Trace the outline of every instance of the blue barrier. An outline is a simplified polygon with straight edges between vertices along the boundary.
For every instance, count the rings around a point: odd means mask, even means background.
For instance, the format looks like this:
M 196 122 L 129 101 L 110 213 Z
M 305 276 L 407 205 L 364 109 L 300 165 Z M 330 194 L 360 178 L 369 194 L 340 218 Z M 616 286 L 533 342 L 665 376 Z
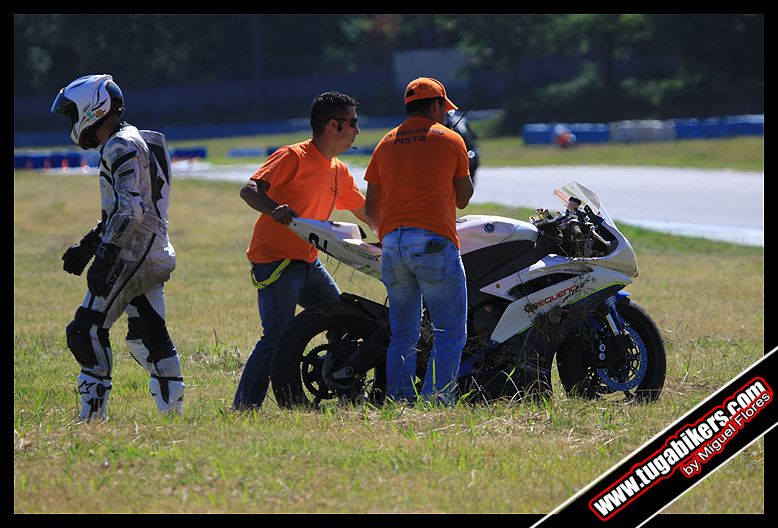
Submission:
M 265 152 L 262 148 L 258 147 L 256 148 L 240 148 L 230 149 L 228 152 L 228 157 L 259 157 L 264 156 Z
M 524 126 L 523 135 L 523 142 L 528 145 L 543 144 L 554 144 L 553 131 L 553 126 L 546 124 L 528 124 Z
M 602 123 L 552 123 L 550 124 L 531 124 L 525 125 L 523 132 L 523 139 L 525 144 L 554 144 L 557 136 L 553 128 L 559 124 L 565 125 L 575 136 L 577 143 L 604 143 L 610 141 L 610 125 Z
M 746 116 L 735 116 L 698 119 L 679 119 L 675 121 L 676 139 L 698 139 L 732 137 L 740 135 L 764 135 L 764 116 L 744 115 Z
M 95 151 L 80 152 L 76 151 L 28 151 L 14 154 L 14 169 L 69 169 L 79 167 L 97 167 L 99 163 L 99 153 Z M 193 147 L 189 148 L 171 149 L 171 160 L 183 159 L 202 158 L 207 157 L 207 149 L 203 147 Z
M 672 139 L 710 139 L 732 137 L 745 135 L 764 136 L 764 114 L 705 118 L 701 119 L 691 118 L 677 119 L 659 122 L 639 121 L 622 121 L 610 123 L 578 123 L 564 124 L 576 137 L 576 143 L 602 143 L 612 141 L 658 141 Z M 554 128 L 558 123 L 537 123 L 525 125 L 523 129 L 523 140 L 526 145 L 554 144 L 556 136 Z
M 726 127 L 722 121 L 718 119 L 680 119 L 675 121 L 676 139 L 720 138 L 726 136 Z
M 743 116 L 739 116 L 727 118 L 729 128 L 734 136 L 743 135 L 764 136 L 764 115 L 745 115 Z
M 190 147 L 188 148 L 181 148 L 171 149 L 170 153 L 172 160 L 180 159 L 207 158 L 207 149 L 204 147 Z
M 87 166 L 92 162 L 93 166 L 97 166 L 97 161 L 100 155 L 86 156 L 77 152 L 26 152 L 28 153 L 14 154 L 14 169 L 64 169 Z
M 610 141 L 610 124 L 594 123 L 574 123 L 566 125 L 575 136 L 578 143 L 606 143 Z

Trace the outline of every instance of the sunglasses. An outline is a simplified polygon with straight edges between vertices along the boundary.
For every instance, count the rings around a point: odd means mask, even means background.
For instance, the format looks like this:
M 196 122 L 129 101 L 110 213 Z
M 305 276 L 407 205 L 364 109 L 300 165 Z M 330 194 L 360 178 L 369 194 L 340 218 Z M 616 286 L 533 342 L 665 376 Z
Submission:
M 349 119 L 345 118 L 341 118 L 333 117 L 329 119 L 333 119 L 339 122 L 342 121 L 348 122 L 349 124 L 352 128 L 356 128 L 358 123 L 358 117 L 351 118 Z

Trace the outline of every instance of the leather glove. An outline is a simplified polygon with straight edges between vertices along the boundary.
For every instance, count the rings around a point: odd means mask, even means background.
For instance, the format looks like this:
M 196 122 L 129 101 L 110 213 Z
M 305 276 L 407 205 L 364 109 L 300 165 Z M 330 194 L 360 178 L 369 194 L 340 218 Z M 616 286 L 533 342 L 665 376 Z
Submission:
M 99 222 L 95 228 L 91 230 L 82 238 L 80 242 L 68 248 L 61 258 L 63 261 L 63 270 L 73 275 L 80 276 L 88 263 L 90 261 L 101 241 L 99 233 L 101 229 L 102 222 Z
M 96 296 L 103 297 L 107 297 L 121 269 L 118 265 L 118 254 L 121 248 L 112 244 L 101 243 L 97 249 L 95 255 L 95 259 L 87 273 L 87 283 L 89 291 Z

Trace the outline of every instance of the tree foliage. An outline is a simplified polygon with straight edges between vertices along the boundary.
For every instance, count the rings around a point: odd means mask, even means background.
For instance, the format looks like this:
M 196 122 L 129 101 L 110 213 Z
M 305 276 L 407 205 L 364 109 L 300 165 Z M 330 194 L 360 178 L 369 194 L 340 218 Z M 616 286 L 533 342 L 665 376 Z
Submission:
M 486 15 L 314 14 L 15 14 L 14 19 L 14 96 L 48 95 L 74 78 L 87 73 L 110 72 L 128 89 L 321 74 L 357 74 L 364 71 L 391 71 L 394 51 L 458 46 L 468 55 L 470 76 L 486 71 L 502 76 L 507 86 L 505 99 L 491 103 L 509 109 L 513 123 L 536 119 L 587 119 L 596 112 L 599 119 L 660 116 L 679 111 L 763 111 L 764 85 L 764 15 L 758 14 L 515 14 Z M 543 61 L 550 66 L 575 64 L 572 75 L 537 85 L 530 62 Z

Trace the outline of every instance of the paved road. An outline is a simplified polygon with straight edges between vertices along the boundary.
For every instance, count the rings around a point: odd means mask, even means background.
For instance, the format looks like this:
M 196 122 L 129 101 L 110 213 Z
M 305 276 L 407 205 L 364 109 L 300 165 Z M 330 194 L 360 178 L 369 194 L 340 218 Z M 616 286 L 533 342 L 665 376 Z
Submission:
M 712 170 L 677 168 L 593 166 L 520 168 L 514 167 L 495 168 L 483 167 L 478 170 L 476 189 L 472 202 L 492 202 L 507 205 L 558 210 L 563 206 L 552 194 L 554 189 L 572 181 L 577 181 L 597 193 L 610 215 L 617 221 L 688 236 L 697 236 L 759 246 L 764 246 L 764 173 L 727 170 Z M 256 167 L 211 167 L 207 164 L 190 164 L 177 166 L 176 176 L 209 179 L 223 179 L 244 182 Z M 364 167 L 353 167 L 352 171 L 360 187 L 364 188 Z
M 577 181 L 597 193 L 610 215 L 615 219 L 628 223 L 681 234 L 703 236 L 753 245 L 764 246 L 764 175 L 760 172 L 647 167 L 586 167 L 485 168 L 477 173 L 475 201 L 534 207 L 549 206 L 559 210 L 561 204 L 550 191 L 571 181 Z

